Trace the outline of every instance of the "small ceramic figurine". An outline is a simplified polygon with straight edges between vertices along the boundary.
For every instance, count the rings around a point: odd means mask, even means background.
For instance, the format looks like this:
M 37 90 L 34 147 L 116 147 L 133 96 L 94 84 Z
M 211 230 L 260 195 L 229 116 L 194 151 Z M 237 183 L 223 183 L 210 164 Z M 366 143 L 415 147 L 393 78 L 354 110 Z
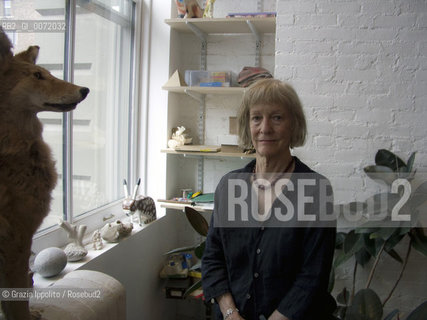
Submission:
M 150 197 L 143 196 L 141 195 L 137 195 L 141 179 L 138 179 L 137 183 L 134 189 L 132 196 L 130 196 L 127 186 L 126 180 L 124 180 L 124 188 L 125 198 L 122 203 L 122 207 L 123 211 L 126 215 L 130 217 L 130 222 L 133 223 L 133 219 L 136 213 L 137 222 L 140 225 L 149 223 L 156 220 L 156 208 L 154 200 Z
M 102 228 L 100 232 L 102 239 L 103 239 L 108 242 L 117 242 L 122 238 L 128 235 L 132 232 L 133 227 L 133 223 L 123 223 L 119 220 L 117 220 L 113 223 L 108 223 Z
M 128 201 L 124 201 L 122 206 L 124 213 L 133 217 L 136 213 L 137 223 L 140 225 L 149 223 L 156 220 L 156 209 L 154 200 L 150 197 L 146 197 L 141 195 L 138 195 L 135 200 Z M 124 200 L 129 200 L 128 198 Z
M 85 248 L 83 244 L 83 238 L 87 228 L 85 225 L 76 226 L 66 221 L 62 221 L 59 225 L 68 233 L 68 237 L 73 241 L 65 247 L 64 251 L 67 257 L 68 261 L 78 261 L 87 255 L 88 251 Z
M 94 250 L 101 250 L 103 248 L 103 244 L 101 234 L 99 230 L 100 229 L 98 229 L 94 231 L 92 235 L 92 245 Z
M 172 149 L 174 149 L 177 147 L 182 146 L 185 144 L 189 144 L 192 142 L 192 138 L 187 135 L 189 134 L 185 133 L 186 128 L 182 126 L 178 126 L 180 127 L 174 128 L 171 138 L 168 142 L 168 147 Z

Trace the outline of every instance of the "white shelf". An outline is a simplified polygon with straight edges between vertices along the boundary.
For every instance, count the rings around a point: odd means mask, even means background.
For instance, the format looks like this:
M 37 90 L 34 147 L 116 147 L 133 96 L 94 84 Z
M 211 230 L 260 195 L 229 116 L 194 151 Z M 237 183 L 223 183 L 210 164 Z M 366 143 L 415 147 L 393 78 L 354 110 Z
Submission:
M 200 152 L 176 151 L 172 149 L 162 149 L 161 152 L 163 153 L 179 155 L 190 156 L 216 157 L 232 157 L 250 159 L 255 158 L 255 154 L 246 154 L 241 151 L 242 150 L 235 146 L 221 146 L 221 151 L 217 152 Z
M 264 18 L 260 17 L 250 18 L 201 18 L 183 19 L 179 18 L 171 19 L 166 19 L 165 21 L 171 28 L 181 32 L 186 32 L 190 33 L 193 32 L 187 24 L 190 23 L 206 34 L 236 34 L 253 33 L 249 26 L 248 21 L 261 33 L 275 33 L 276 25 L 276 17 L 270 17 Z
M 213 211 L 213 204 L 209 205 L 198 205 L 192 206 L 191 204 L 177 203 L 171 203 L 157 201 L 159 203 L 161 208 L 171 209 L 184 211 L 186 206 L 188 206 L 194 209 L 199 212 L 205 212 L 212 213 Z
M 170 92 L 179 93 L 194 92 L 202 94 L 222 94 L 226 95 L 233 94 L 231 95 L 238 94 L 242 94 L 245 92 L 245 88 L 239 87 L 201 87 L 195 86 L 167 87 L 165 86 L 161 88 Z

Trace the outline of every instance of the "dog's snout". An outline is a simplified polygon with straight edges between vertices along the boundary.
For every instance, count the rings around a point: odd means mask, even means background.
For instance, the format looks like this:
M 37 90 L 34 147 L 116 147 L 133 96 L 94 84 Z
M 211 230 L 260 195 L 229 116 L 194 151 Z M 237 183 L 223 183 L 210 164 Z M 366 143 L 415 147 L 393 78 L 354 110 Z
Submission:
M 81 88 L 80 91 L 81 94 L 83 99 L 85 99 L 89 92 L 90 92 L 89 88 L 83 87 L 85 88 Z

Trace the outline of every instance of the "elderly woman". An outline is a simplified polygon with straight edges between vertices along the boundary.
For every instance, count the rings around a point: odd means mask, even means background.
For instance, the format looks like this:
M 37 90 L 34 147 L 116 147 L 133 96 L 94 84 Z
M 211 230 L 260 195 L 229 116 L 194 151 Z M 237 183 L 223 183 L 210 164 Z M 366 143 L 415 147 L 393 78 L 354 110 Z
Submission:
M 328 217 L 328 206 L 323 203 L 324 199 L 331 199 L 332 192 L 328 180 L 313 171 L 296 157 L 291 155 L 290 148 L 304 145 L 306 134 L 306 122 L 299 98 L 291 86 L 276 79 L 266 79 L 255 82 L 245 93 L 238 116 L 240 141 L 242 146 L 255 148 L 256 159 L 243 168 L 229 173 L 222 178 L 215 192 L 215 207 L 208 234 L 202 264 L 202 280 L 205 299 L 217 302 L 217 319 L 270 319 L 298 320 L 329 319 L 336 305 L 327 290 L 333 256 L 336 230 L 334 221 L 325 224 L 320 222 L 319 216 Z

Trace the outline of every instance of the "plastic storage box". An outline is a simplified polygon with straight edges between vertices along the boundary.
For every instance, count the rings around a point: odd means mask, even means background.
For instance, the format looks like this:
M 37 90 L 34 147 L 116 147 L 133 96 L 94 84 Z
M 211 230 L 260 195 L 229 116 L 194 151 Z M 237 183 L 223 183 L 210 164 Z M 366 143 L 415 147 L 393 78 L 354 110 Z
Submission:
M 193 70 L 185 70 L 185 81 L 188 86 L 216 87 L 230 87 L 231 81 L 231 71 L 215 71 Z

